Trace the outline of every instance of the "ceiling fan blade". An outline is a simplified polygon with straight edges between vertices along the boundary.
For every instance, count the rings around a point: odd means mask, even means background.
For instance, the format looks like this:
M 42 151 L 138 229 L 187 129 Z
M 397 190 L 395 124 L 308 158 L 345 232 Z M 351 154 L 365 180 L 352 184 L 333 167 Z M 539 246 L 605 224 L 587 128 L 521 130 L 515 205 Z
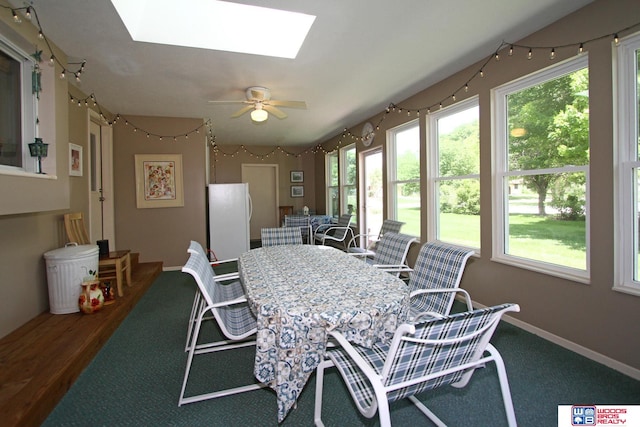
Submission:
M 234 118 L 235 118 L 239 117 L 254 108 L 253 105 L 247 105 L 234 113 L 229 117 Z
M 210 104 L 234 104 L 243 103 L 247 103 L 247 101 L 219 101 L 211 100 L 207 102 Z
M 270 113 L 279 119 L 285 119 L 287 116 L 287 114 L 277 108 L 274 107 L 270 105 L 265 104 L 264 106 L 263 104 L 263 109 Z
M 303 101 L 288 101 L 272 100 L 268 100 L 270 101 L 265 101 L 265 104 L 282 107 L 293 108 L 306 109 L 307 107 L 305 102 Z

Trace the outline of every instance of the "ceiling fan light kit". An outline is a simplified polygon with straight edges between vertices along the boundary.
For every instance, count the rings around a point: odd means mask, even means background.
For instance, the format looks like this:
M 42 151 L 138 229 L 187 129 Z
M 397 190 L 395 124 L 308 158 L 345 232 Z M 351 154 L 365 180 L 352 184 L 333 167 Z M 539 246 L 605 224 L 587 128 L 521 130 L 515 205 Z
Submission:
M 268 115 L 267 111 L 266 111 L 261 108 L 258 109 L 257 106 L 251 113 L 251 119 L 255 122 L 262 122 L 268 119 Z
M 271 91 L 267 88 L 258 86 L 254 86 L 246 89 L 245 95 L 246 99 L 239 101 L 208 101 L 212 104 L 224 104 L 235 103 L 248 104 L 231 115 L 232 118 L 237 118 L 251 110 L 251 119 L 255 122 L 262 122 L 268 119 L 269 113 L 280 119 L 285 119 L 288 114 L 276 107 L 306 109 L 306 103 L 303 101 L 289 101 L 271 100 Z

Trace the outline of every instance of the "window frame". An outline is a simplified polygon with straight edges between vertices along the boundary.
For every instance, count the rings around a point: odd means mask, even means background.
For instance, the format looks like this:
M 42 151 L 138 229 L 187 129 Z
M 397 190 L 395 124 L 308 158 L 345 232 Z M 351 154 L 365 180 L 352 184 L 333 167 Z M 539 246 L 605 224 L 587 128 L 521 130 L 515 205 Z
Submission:
M 340 176 L 339 154 L 337 150 L 330 152 L 326 153 L 325 158 L 325 170 L 326 182 L 325 180 L 326 189 L 325 210 L 328 215 L 333 216 L 332 209 L 331 196 L 333 193 L 332 188 L 337 190 L 338 197 L 340 200 Z M 332 177 L 331 173 L 332 161 L 334 158 L 338 169 L 338 175 L 336 185 L 331 182 Z M 339 199 L 338 201 L 338 206 L 341 204 Z
M 476 179 L 480 183 L 480 171 L 476 174 L 465 175 L 459 176 L 455 175 L 447 176 L 441 176 L 439 171 L 440 167 L 438 120 L 475 107 L 478 107 L 478 120 L 479 118 L 479 96 L 476 95 L 435 112 L 430 113 L 427 119 L 426 125 L 427 131 L 427 142 L 426 146 L 427 164 L 426 170 L 427 180 L 427 211 L 433 214 L 428 215 L 427 228 L 427 237 L 428 241 L 437 240 L 462 246 L 458 243 L 441 240 L 440 232 L 439 197 L 438 185 L 440 181 L 457 180 Z M 478 255 L 480 252 L 480 247 L 468 247 L 475 250 Z M 481 234 L 481 225 L 480 223 L 478 232 Z
M 339 177 L 340 211 L 341 213 L 348 213 L 348 197 L 347 193 L 349 189 L 353 189 L 356 193 L 356 202 L 352 215 L 357 216 L 358 212 L 357 191 L 357 154 L 356 143 L 340 148 L 338 157 L 339 167 Z M 348 176 L 347 151 L 353 151 L 354 161 L 354 166 L 356 169 L 354 177 L 355 182 L 351 183 L 347 183 Z
M 567 166 L 555 168 L 510 171 L 508 163 L 508 122 L 506 97 L 510 94 L 563 76 L 582 69 L 588 68 L 588 54 L 585 53 L 553 65 L 506 83 L 491 90 L 492 136 L 492 249 L 491 260 L 502 263 L 586 284 L 590 283 L 590 176 L 589 171 L 591 160 L 587 165 L 577 166 Z M 558 174 L 564 172 L 579 172 L 585 174 L 585 237 L 586 249 L 584 270 L 512 255 L 505 253 L 506 245 L 505 241 L 508 237 L 506 226 L 505 214 L 508 203 L 508 190 L 503 180 L 511 176 L 534 175 L 551 173 Z
M 411 128 L 417 127 L 420 136 L 420 119 L 418 118 L 386 130 L 387 150 L 387 159 L 386 163 L 387 173 L 387 218 L 399 221 L 397 200 L 398 198 L 397 189 L 398 185 L 410 183 L 416 183 L 422 188 L 421 174 L 417 178 L 409 180 L 399 180 L 397 177 L 397 146 L 396 135 Z M 421 159 L 422 142 L 419 141 L 418 148 L 418 159 Z M 422 219 L 421 219 L 419 224 L 420 232 L 416 237 L 420 238 L 422 233 Z M 420 202 L 421 210 L 419 217 L 422 217 L 422 202 Z M 421 188 L 420 194 L 423 193 Z
M 21 108 L 20 114 L 21 138 L 21 166 L 16 166 L 0 164 L 0 174 L 11 175 L 21 175 L 25 174 L 37 176 L 41 174 L 36 174 L 36 160 L 30 156 L 28 144 L 35 141 L 37 133 L 36 125 L 38 114 L 38 100 L 36 95 L 32 90 L 32 71 L 36 64 L 35 59 L 23 49 L 2 34 L 0 34 L 0 50 L 20 64 Z M 53 148 L 50 143 L 49 150 Z
M 617 196 L 614 202 L 614 242 L 615 266 L 613 290 L 634 295 L 640 296 L 640 278 L 635 278 L 636 264 L 639 250 L 638 245 L 640 226 L 637 219 L 638 211 L 637 203 L 640 199 L 634 179 L 640 169 L 640 161 L 638 149 L 639 127 L 639 113 L 637 103 L 640 97 L 637 79 L 637 56 L 640 51 L 640 32 L 621 39 L 618 45 L 613 47 L 615 72 L 614 93 L 616 109 L 614 140 L 616 155 L 614 182 L 614 192 Z M 630 234 L 627 230 L 634 230 Z

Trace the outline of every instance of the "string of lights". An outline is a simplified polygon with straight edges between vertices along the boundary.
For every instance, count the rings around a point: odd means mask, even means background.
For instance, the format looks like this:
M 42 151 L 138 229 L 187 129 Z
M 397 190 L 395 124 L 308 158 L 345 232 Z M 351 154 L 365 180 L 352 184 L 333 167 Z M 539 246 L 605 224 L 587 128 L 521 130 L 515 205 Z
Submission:
M 215 136 L 213 133 L 213 123 L 209 118 L 201 125 L 188 131 L 176 134 L 165 135 L 146 130 L 141 127 L 134 124 L 128 119 L 120 114 L 115 114 L 111 120 L 107 119 L 105 113 L 97 100 L 96 95 L 93 93 L 84 98 L 76 98 L 69 93 L 69 98 L 71 103 L 80 107 L 84 106 L 88 107 L 92 106 L 96 109 L 101 119 L 111 127 L 119 121 L 124 120 L 125 126 L 131 126 L 132 132 L 140 132 L 147 135 L 145 136 L 150 139 L 153 138 L 162 141 L 166 139 L 177 143 L 179 139 L 188 140 L 190 135 L 195 134 L 199 134 L 204 129 L 207 133 L 207 140 L 209 144 L 215 145 Z
M 17 25 L 22 23 L 22 15 L 27 21 L 31 21 L 35 25 L 38 32 L 38 39 L 42 40 L 46 46 L 50 55 L 48 63 L 51 67 L 57 64 L 61 69 L 59 76 L 62 80 L 69 75 L 73 75 L 77 82 L 81 81 L 80 77 L 84 70 L 87 61 L 75 62 L 71 62 L 65 65 L 56 57 L 47 36 L 45 35 L 36 10 L 34 6 L 28 6 L 13 8 L 8 6 L 0 5 L 0 7 L 11 12 L 13 21 Z M 41 62 L 41 55 L 42 51 L 38 51 L 36 46 L 36 53 L 32 55 L 37 62 Z M 75 65 L 79 66 L 75 70 L 67 67 Z
M 326 149 L 320 144 L 299 152 L 290 151 L 278 146 L 265 153 L 259 153 L 248 149 L 245 145 L 241 145 L 232 151 L 224 152 L 216 142 L 216 138 L 213 132 L 213 125 L 210 119 L 197 128 L 180 134 L 172 135 L 163 135 L 137 127 L 117 113 L 112 120 L 108 120 L 93 93 L 86 98 L 78 99 L 70 95 L 71 103 L 81 106 L 89 106 L 89 101 L 97 109 L 102 119 L 110 125 L 114 124 L 119 120 L 125 120 L 125 125 L 130 126 L 134 132 L 144 132 L 148 138 L 152 137 L 158 140 L 168 139 L 177 142 L 180 138 L 188 139 L 190 134 L 199 133 L 201 129 L 206 128 L 208 143 L 212 146 L 214 157 L 223 156 L 235 157 L 241 153 L 263 160 L 281 153 L 287 156 L 299 157 L 307 154 L 330 153 L 339 149 L 345 144 L 350 144 L 374 136 L 376 131 L 380 130 L 382 123 L 389 114 L 396 113 L 401 114 L 405 113 L 409 117 L 432 113 L 456 102 L 461 95 L 468 92 L 472 84 L 476 79 L 485 77 L 488 66 L 493 62 L 499 62 L 502 54 L 514 56 L 517 50 L 526 51 L 526 60 L 530 60 L 541 52 L 547 54 L 550 61 L 556 60 L 558 50 L 574 48 L 577 55 L 583 54 L 587 45 L 600 40 L 611 39 L 616 46 L 619 42 L 620 35 L 640 27 L 640 22 L 610 33 L 589 39 L 571 43 L 549 46 L 526 45 L 502 41 L 494 52 L 486 58 L 478 70 L 473 73 L 467 80 L 449 95 L 432 104 L 416 108 L 411 108 L 391 102 L 382 114 L 370 134 L 358 135 L 348 128 L 344 129 L 335 146 L 331 149 Z M 48 39 L 42 29 L 35 7 L 29 6 L 15 8 L 0 5 L 2 9 L 10 10 L 15 23 L 19 25 L 22 21 L 19 13 L 36 25 L 38 32 L 38 38 L 43 40 L 49 51 L 50 55 L 49 64 L 53 66 L 57 63 L 62 69 L 59 77 L 64 79 L 68 75 L 73 75 L 78 83 L 87 61 L 67 64 L 80 66 L 75 70 L 71 70 L 61 63 L 54 54 Z M 33 56 L 39 63 L 41 53 L 37 48 Z M 33 73 L 40 73 L 37 64 Z
M 605 39 L 611 39 L 616 46 L 619 42 L 619 34 L 624 34 L 640 26 L 640 22 L 611 33 L 573 43 L 551 46 L 544 46 L 524 45 L 502 41 L 494 52 L 486 58 L 478 70 L 473 73 L 467 80 L 454 91 L 451 95 L 441 99 L 437 102 L 427 106 L 416 108 L 407 108 L 398 104 L 390 103 L 374 128 L 373 134 L 380 129 L 381 124 L 387 116 L 392 113 L 406 113 L 408 117 L 416 116 L 417 117 L 424 113 L 429 114 L 433 111 L 441 110 L 445 105 L 455 103 L 461 94 L 468 92 L 473 81 L 479 78 L 485 77 L 486 69 L 492 61 L 499 62 L 501 53 L 508 47 L 506 54 L 511 57 L 516 53 L 516 49 L 525 50 L 527 60 L 533 59 L 535 52 L 543 51 L 548 54 L 548 58 L 552 61 L 557 58 L 557 50 L 568 48 L 574 48 L 577 56 L 585 52 L 585 46 L 591 43 Z M 349 129 L 345 128 L 335 147 L 331 150 L 325 152 L 332 152 L 340 148 L 343 144 L 345 139 L 350 139 L 347 144 L 365 139 L 373 135 L 367 134 L 360 136 L 355 134 Z

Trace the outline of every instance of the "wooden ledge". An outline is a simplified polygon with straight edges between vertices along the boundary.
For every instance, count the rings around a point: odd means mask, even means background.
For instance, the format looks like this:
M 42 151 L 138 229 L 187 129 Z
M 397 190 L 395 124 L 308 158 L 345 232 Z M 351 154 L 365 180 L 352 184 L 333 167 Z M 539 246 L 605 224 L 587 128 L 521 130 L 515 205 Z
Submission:
M 162 262 L 136 264 L 133 270 L 133 286 L 124 286 L 124 297 L 118 297 L 115 303 L 104 307 L 101 311 L 90 315 L 79 313 L 56 315 L 47 312 L 38 316 L 0 340 L 0 417 L 3 426 L 33 426 L 41 424 L 72 385 L 77 378 L 132 309 L 162 271 Z

